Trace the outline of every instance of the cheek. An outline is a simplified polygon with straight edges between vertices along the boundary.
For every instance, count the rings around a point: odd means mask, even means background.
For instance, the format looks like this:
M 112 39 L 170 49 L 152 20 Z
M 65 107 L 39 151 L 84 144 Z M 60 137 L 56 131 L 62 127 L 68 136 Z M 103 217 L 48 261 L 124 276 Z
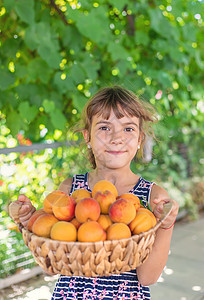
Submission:
M 138 136 L 130 135 L 128 136 L 126 136 L 126 144 L 127 144 L 134 148 L 137 147 L 138 143 Z
M 109 139 L 107 132 L 105 131 L 98 131 L 100 132 L 96 132 L 94 136 L 94 143 L 97 144 L 105 144 L 106 141 L 108 141 L 108 137 Z

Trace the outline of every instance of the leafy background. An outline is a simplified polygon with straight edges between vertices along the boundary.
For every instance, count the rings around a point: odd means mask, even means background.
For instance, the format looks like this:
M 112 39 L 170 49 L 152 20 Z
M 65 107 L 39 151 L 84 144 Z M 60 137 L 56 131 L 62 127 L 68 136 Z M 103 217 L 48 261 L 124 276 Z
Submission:
M 153 144 L 153 158 L 147 163 L 141 159 L 133 160 L 132 170 L 148 179 L 153 180 L 165 187 L 173 198 L 179 201 L 181 209 L 187 208 L 195 218 L 198 211 L 198 204 L 202 204 L 204 187 L 203 178 L 203 163 L 204 133 L 203 122 L 204 104 L 203 100 L 204 68 L 203 56 L 204 50 L 204 37 L 203 22 L 204 8 L 203 1 L 193 0 L 166 0 L 162 1 L 150 0 L 102 0 L 98 1 L 28 0 L 4 0 L 0 9 L 0 121 L 1 127 L 0 148 L 10 148 L 20 145 L 31 145 L 35 143 L 70 142 L 72 146 L 21 153 L 11 153 L 0 156 L 1 220 L 2 227 L 1 246 L 2 252 L 0 257 L 2 272 L 1 276 L 5 276 L 15 271 L 17 265 L 12 262 L 3 263 L 8 257 L 14 257 L 26 250 L 22 247 L 17 247 L 16 239 L 22 240 L 20 234 L 12 229 L 12 223 L 8 215 L 8 206 L 10 202 L 16 200 L 19 193 L 25 193 L 33 202 L 36 207 L 40 208 L 46 193 L 56 188 L 63 179 L 76 173 L 88 171 L 90 167 L 85 157 L 85 150 L 78 147 L 82 137 L 73 135 L 69 129 L 80 119 L 80 114 L 85 103 L 99 88 L 113 84 L 119 84 L 129 88 L 156 108 L 160 121 L 155 128 L 158 141 Z

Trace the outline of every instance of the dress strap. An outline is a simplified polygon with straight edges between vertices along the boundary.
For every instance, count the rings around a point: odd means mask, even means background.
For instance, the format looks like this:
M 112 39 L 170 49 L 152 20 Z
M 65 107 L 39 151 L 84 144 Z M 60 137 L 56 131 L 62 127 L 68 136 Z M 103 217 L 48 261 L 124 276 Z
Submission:
M 71 195 L 74 191 L 78 189 L 83 189 L 81 188 L 88 190 L 90 192 L 91 192 L 90 188 L 88 186 L 87 177 L 87 173 L 83 174 L 78 174 L 73 175 L 73 177 L 71 189 L 69 195 Z
M 143 203 L 145 206 L 146 207 L 147 207 L 147 203 L 149 203 L 150 199 L 150 195 L 153 184 L 156 184 L 153 182 L 151 182 L 141 177 L 140 178 L 138 182 L 135 186 L 130 192 L 137 196 Z

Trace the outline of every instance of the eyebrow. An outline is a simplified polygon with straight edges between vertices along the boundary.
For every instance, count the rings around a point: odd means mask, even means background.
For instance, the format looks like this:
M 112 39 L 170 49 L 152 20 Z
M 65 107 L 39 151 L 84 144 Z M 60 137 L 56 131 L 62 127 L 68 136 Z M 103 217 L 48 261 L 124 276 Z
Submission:
M 109 124 L 110 126 L 111 122 L 103 120 L 102 121 L 98 121 L 95 125 L 102 124 Z M 133 125 L 137 127 L 139 127 L 136 123 L 132 122 L 128 122 L 124 123 L 120 123 L 123 125 Z

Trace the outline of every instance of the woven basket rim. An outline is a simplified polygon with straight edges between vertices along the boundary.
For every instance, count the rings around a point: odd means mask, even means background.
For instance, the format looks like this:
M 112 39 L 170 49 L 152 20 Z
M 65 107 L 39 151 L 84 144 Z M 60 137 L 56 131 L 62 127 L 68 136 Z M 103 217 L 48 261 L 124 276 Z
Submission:
M 28 234 L 32 235 L 32 239 L 33 238 L 46 242 L 46 241 L 51 242 L 54 244 L 58 244 L 60 242 L 61 244 L 76 245 L 90 245 L 94 244 L 95 245 L 99 245 L 101 244 L 106 245 L 110 243 L 110 242 L 115 243 L 113 242 L 118 242 L 118 239 L 101 241 L 91 242 L 86 242 L 72 241 L 68 241 L 54 240 L 50 238 L 42 237 L 36 235 L 28 230 L 24 228 L 22 230 L 26 233 L 24 234 Z M 137 235 L 132 235 L 132 236 L 128 238 L 120 239 L 121 242 L 126 241 L 128 241 L 134 239 L 140 239 L 143 237 L 153 233 L 154 232 L 159 228 L 162 222 L 160 220 L 154 227 L 149 230 L 145 232 L 143 232 Z

